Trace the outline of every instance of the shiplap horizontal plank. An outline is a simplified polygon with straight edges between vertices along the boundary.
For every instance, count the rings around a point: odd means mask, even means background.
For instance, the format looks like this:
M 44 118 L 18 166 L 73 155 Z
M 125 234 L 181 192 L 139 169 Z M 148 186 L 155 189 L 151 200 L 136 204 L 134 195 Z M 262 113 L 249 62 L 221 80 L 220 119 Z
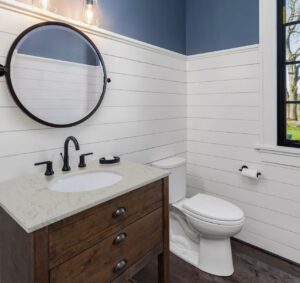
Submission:
M 252 48 L 254 49 L 244 52 L 229 52 L 228 54 L 224 54 L 216 56 L 215 55 L 209 56 L 205 56 L 197 58 L 190 60 L 188 60 L 187 65 L 187 71 L 195 71 L 209 69 L 213 69 L 225 67 L 239 66 L 242 65 L 256 64 L 260 62 L 259 53 L 259 48 Z
M 259 106 L 259 97 L 258 93 L 230 93 L 226 94 L 224 93 L 221 93 L 217 94 L 199 94 L 187 95 L 187 103 L 193 107 L 196 106 L 210 106 L 214 107 L 223 106 L 229 106 L 242 107 L 240 106 L 249 107 L 255 107 Z
M 23 154 L 31 152 L 61 148 L 63 141 L 61 136 L 76 136 L 80 143 L 85 144 L 120 139 L 149 135 L 153 135 L 159 133 L 164 133 L 175 138 L 177 136 L 179 140 L 185 140 L 185 123 L 183 119 L 175 124 L 173 120 L 150 121 L 125 123 L 121 124 L 98 125 L 86 127 L 82 127 L 62 129 L 51 129 L 27 131 L 8 132 L 0 133 L 0 157 L 18 154 Z M 20 140 L 23 140 L 23 146 L 19 147 Z
M 141 61 L 137 61 L 130 59 L 114 56 L 108 55 L 104 55 L 103 57 L 107 70 L 108 74 L 112 72 L 119 73 L 141 76 L 158 79 L 165 80 L 181 82 L 185 83 L 186 81 L 183 71 L 168 69 L 155 65 L 148 64 Z
M 293 200 L 300 200 L 300 192 L 299 188 L 300 178 L 300 170 L 297 168 L 292 169 L 272 164 L 263 163 L 259 162 L 255 163 L 247 162 L 242 163 L 250 168 L 255 169 L 262 173 L 261 182 L 267 180 L 278 184 L 278 190 L 270 186 L 268 190 L 270 194 L 274 193 L 283 198 L 287 198 Z M 241 168 L 242 161 L 229 158 L 212 155 L 204 154 L 197 154 L 192 152 L 188 153 L 189 161 L 190 163 L 197 164 L 205 166 L 205 164 L 209 167 L 226 170 L 230 172 L 236 172 L 237 168 Z
M 237 173 L 231 173 L 220 170 L 188 164 L 187 169 L 188 174 L 197 178 L 198 184 L 202 184 L 205 190 L 212 192 L 221 194 L 240 201 L 245 201 L 249 204 L 287 215 L 296 219 L 299 224 L 300 224 L 300 207 L 299 202 L 297 202 L 269 195 L 260 193 L 256 189 L 252 190 L 250 188 L 244 189 L 246 186 L 242 176 Z M 252 180 L 253 184 L 251 188 L 255 188 L 255 182 L 257 186 L 261 185 L 256 180 Z M 298 230 L 297 229 L 298 234 L 300 231 L 300 225 Z
M 274 154 L 274 152 L 261 152 L 261 160 L 267 163 L 272 164 L 277 164 L 282 166 L 283 168 L 284 166 L 292 169 L 294 168 L 299 169 L 300 169 L 300 159 L 298 155 L 297 154 L 293 155 L 289 154 Z
M 258 78 L 259 76 L 259 69 L 260 65 L 258 64 L 255 64 L 251 65 L 243 65 L 239 66 L 229 67 L 214 69 L 202 70 L 190 72 L 187 72 L 187 83 L 201 82 L 210 81 L 215 81 L 222 80 L 220 81 L 229 80 L 245 79 L 254 78 Z
M 103 106 L 171 106 L 169 107 L 178 106 L 186 106 L 186 98 L 184 95 L 168 94 L 153 93 L 141 92 L 123 91 L 111 90 L 109 89 L 103 102 Z
M 145 106 L 149 107 L 154 106 L 167 106 L 171 107 L 176 106 L 186 106 L 186 100 L 185 96 L 181 95 L 171 94 L 166 94 L 143 92 L 137 92 L 125 90 L 116 90 L 108 89 L 105 95 L 105 98 L 102 103 L 100 107 L 111 107 L 118 106 L 122 107 L 127 106 Z M 0 107 L 16 107 L 16 104 L 13 99 L 7 87 L 5 86 L 2 88 L 0 85 Z M 31 92 L 29 93 L 32 98 L 39 98 L 38 93 Z
M 113 80 L 109 86 L 113 89 L 135 90 L 136 91 L 149 91 L 161 93 L 169 93 L 180 94 L 185 95 L 186 91 L 186 86 L 182 83 L 165 81 L 147 78 L 144 78 L 127 75 L 117 74 L 113 74 L 109 77 Z
M 208 155 L 217 156 L 229 159 L 238 160 L 242 161 L 243 162 L 251 162 L 256 163 L 259 161 L 259 157 L 260 159 L 259 153 L 252 149 L 238 146 L 231 146 L 214 143 L 205 143 L 197 141 L 187 141 L 187 151 L 193 153 L 207 154 Z
M 299 188 L 300 180 L 300 169 L 298 168 L 285 167 L 281 165 L 271 164 L 273 163 L 267 164 L 269 163 L 263 163 L 263 170 L 265 178 L 279 182 L 281 182 L 283 191 L 286 186 L 286 184 L 290 184 Z M 287 191 L 286 194 L 287 196 L 291 196 L 290 195 Z
M 284 245 L 297 250 L 298 250 L 300 254 L 300 234 L 292 233 L 286 230 L 281 229 L 272 225 L 267 224 L 251 218 L 247 218 L 246 221 L 244 229 L 247 231 L 252 231 L 256 233 L 258 235 L 260 235 Z
M 182 141 L 184 142 L 173 143 L 175 144 L 170 144 L 165 146 L 161 146 L 156 148 L 152 148 L 141 151 L 137 151 L 132 153 L 128 153 L 123 155 L 123 158 L 136 162 L 147 164 L 166 158 L 172 157 L 179 154 L 181 155 L 185 152 L 186 148 L 186 142 Z
M 89 119 L 83 123 L 83 125 L 106 124 L 118 123 L 122 123 L 136 121 L 161 120 L 164 119 L 174 119 L 181 118 L 185 117 L 185 107 L 165 107 L 100 107 L 98 111 Z M 0 119 L 2 122 L 0 125 L 0 132 L 5 131 L 39 129 L 45 128 L 46 127 L 34 121 L 26 115 L 18 108 L 0 108 Z
M 187 117 L 194 118 L 203 118 L 222 119 L 226 119 L 247 120 L 258 121 L 259 119 L 259 108 L 257 107 L 230 107 L 226 106 L 222 107 L 206 106 L 199 107 L 201 106 L 195 106 L 189 105 L 188 109 L 187 110 Z
M 101 107 L 95 115 L 89 119 L 87 124 L 92 124 L 96 123 L 98 124 L 123 122 L 136 121 L 154 120 L 171 119 L 184 118 L 186 114 L 185 113 L 185 106 L 179 106 L 170 107 L 160 106 L 150 107 L 144 106 L 120 107 L 116 106 L 116 107 Z
M 203 118 L 187 118 L 187 127 L 193 129 L 207 130 L 211 130 L 225 132 L 239 133 L 252 134 L 259 134 L 259 122 L 257 121 L 234 120 L 209 119 Z
M 280 244 L 267 238 L 263 236 L 258 235 L 249 231 L 243 231 L 243 230 L 235 237 L 245 242 L 247 242 L 255 246 L 257 246 L 263 249 L 264 250 L 269 251 L 275 254 L 277 254 L 294 262 L 299 263 L 300 263 L 300 252 L 297 250 L 289 247 L 285 245 Z
M 203 82 L 195 83 L 191 83 L 187 84 L 187 94 L 204 94 L 225 93 L 229 93 L 252 92 L 258 92 L 260 87 L 259 83 L 259 79 L 255 78 L 253 78 L 249 79 L 229 80 L 219 81 Z
M 233 145 L 252 148 L 255 146 L 259 138 L 259 136 L 254 134 L 245 134 L 235 133 L 217 132 L 209 130 L 200 130 L 189 128 L 187 130 L 187 140 L 190 141 L 196 141 L 206 143 L 221 143 L 227 145 Z
M 186 88 L 184 83 L 172 82 L 166 81 L 147 78 L 137 77 L 129 75 L 119 74 L 111 74 L 110 78 L 113 81 L 109 84 L 108 88 L 117 89 L 139 91 L 145 91 L 161 93 L 169 93 L 180 94 L 185 95 Z M 54 82 L 49 82 L 48 87 L 49 91 L 54 91 L 58 92 L 63 90 L 65 92 L 72 92 L 78 88 L 84 90 L 84 86 L 76 84 L 71 85 L 65 82 L 60 82 L 52 81 Z M 39 86 L 32 87 L 31 79 L 19 79 L 20 83 L 24 89 L 34 90 Z
M 126 106 L 167 106 L 171 107 L 176 106 L 186 106 L 186 98 L 184 95 L 168 94 L 153 93 L 128 91 L 129 90 L 116 90 L 108 89 L 105 95 L 105 98 L 102 103 L 101 107 Z M 0 99 L 0 107 L 15 107 L 16 105 L 7 87 L 3 85 L 3 89 L 0 85 L 1 92 Z M 29 92 L 30 96 L 37 99 L 40 97 L 38 93 Z M 63 93 L 64 97 L 67 94 Z
M 183 149 L 181 151 L 177 151 L 179 152 L 171 155 L 169 153 L 167 158 L 175 157 L 180 157 L 186 160 L 186 142 L 182 142 L 184 143 L 173 144 L 179 149 Z M 142 163 L 146 164 L 144 165 L 152 166 L 152 163 L 155 162 L 160 161 L 164 159 L 165 159 L 165 157 L 161 158 L 157 157 L 158 158 L 152 158 L 151 157 L 149 154 L 149 158 L 151 158 L 151 160 L 152 161 L 146 162 L 140 162 Z M 150 148 L 149 151 L 151 150 Z
M 298 219 L 291 217 L 286 216 L 286 215 L 255 206 L 250 205 L 246 202 L 242 202 L 232 198 L 218 194 L 215 194 L 215 195 L 225 199 L 233 203 L 242 208 L 245 212 L 246 216 L 249 215 L 249 218 L 254 219 L 262 223 L 266 223 L 266 226 L 270 225 L 286 231 L 290 232 L 294 234 L 299 234 L 299 224 Z M 294 225 L 298 225 L 298 227 L 294 227 Z M 266 237 L 266 235 L 262 235 L 260 236 Z M 255 233 L 255 231 L 252 232 Z

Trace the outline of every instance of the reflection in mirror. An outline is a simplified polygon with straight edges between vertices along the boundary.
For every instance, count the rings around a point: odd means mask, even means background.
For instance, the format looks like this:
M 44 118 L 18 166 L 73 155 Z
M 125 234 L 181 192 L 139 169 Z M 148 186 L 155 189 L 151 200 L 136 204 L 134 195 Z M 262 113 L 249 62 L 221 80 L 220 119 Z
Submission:
M 10 69 L 10 79 L 14 97 L 17 102 L 25 112 L 38 121 L 51 126 L 70 126 L 86 119 L 99 107 L 105 92 L 106 78 L 105 68 L 100 54 L 94 45 L 82 34 L 67 26 L 58 24 L 45 24 L 32 29 L 19 39 L 11 52 Z

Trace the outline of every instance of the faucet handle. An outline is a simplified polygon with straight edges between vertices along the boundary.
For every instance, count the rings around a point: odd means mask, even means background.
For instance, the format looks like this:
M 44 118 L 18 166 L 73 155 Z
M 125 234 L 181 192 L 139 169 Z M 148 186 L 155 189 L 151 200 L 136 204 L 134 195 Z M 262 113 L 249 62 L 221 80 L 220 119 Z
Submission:
M 50 176 L 54 175 L 53 166 L 53 162 L 51 161 L 44 161 L 46 162 L 41 162 L 33 164 L 36 166 L 45 165 L 46 165 L 45 177 L 46 176 Z
M 93 155 L 93 153 L 91 152 L 89 153 L 88 153 L 80 155 L 80 161 L 78 167 L 80 168 L 84 168 L 86 167 L 85 158 L 86 156 Z

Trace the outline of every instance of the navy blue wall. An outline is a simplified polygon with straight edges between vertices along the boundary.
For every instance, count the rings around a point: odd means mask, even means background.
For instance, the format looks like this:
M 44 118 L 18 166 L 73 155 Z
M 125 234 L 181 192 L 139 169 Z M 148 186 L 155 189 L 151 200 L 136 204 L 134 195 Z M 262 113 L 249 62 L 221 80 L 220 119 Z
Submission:
M 148 43 L 174 51 L 185 54 L 186 47 L 185 45 L 186 29 L 185 31 L 186 21 L 186 0 L 99 0 L 101 19 L 101 27 L 107 30 L 114 32 Z
M 187 0 L 186 15 L 187 20 L 186 29 L 186 54 L 189 55 L 238 47 L 259 43 L 259 0 Z
M 177 52 L 189 55 L 243 46 L 258 43 L 259 39 L 259 0 L 98 0 L 101 18 L 101 28 L 133 38 L 148 43 Z M 65 0 L 60 2 L 62 15 L 65 13 L 72 18 L 72 11 L 77 11 L 76 13 L 81 15 L 81 6 L 82 0 Z M 72 3 L 74 6 L 74 10 L 69 10 Z

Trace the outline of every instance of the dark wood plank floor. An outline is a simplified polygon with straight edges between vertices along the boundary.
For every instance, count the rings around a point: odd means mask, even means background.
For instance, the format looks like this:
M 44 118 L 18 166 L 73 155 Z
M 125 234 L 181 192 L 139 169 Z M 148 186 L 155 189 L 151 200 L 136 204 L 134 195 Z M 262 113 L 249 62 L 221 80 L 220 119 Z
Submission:
M 171 253 L 170 264 L 170 283 L 300 283 L 300 266 L 286 261 L 235 240 L 232 242 L 235 272 L 231 277 L 216 277 L 203 272 L 183 261 Z M 153 283 L 157 282 L 157 262 L 152 262 L 133 279 L 138 283 Z

